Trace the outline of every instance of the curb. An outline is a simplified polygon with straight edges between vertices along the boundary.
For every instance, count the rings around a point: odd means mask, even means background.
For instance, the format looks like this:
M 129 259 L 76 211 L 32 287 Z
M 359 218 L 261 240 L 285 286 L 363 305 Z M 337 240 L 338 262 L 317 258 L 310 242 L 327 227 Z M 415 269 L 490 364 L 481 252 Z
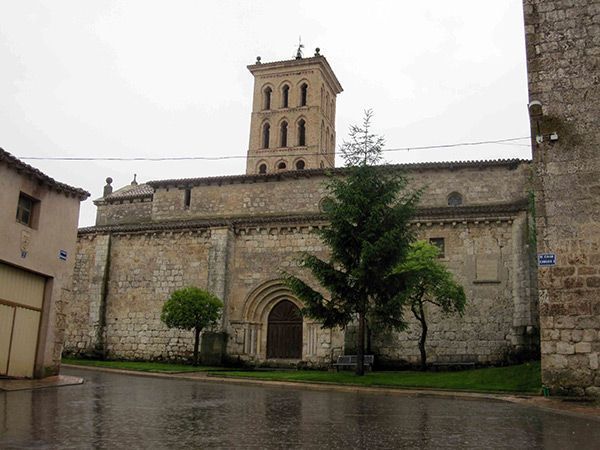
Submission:
M 105 372 L 133 376 L 214 383 L 225 383 L 237 385 L 246 385 L 279 388 L 305 389 L 319 391 L 355 393 L 378 394 L 413 397 L 426 397 L 468 400 L 481 400 L 512 403 L 576 417 L 596 420 L 600 421 L 600 408 L 566 403 L 559 398 L 546 398 L 539 396 L 524 394 L 483 393 L 463 391 L 452 391 L 428 389 L 372 387 L 353 385 L 344 385 L 328 383 L 280 381 L 237 378 L 214 375 L 204 372 L 192 372 L 194 376 L 187 373 L 175 373 L 141 372 L 129 370 L 67 364 L 61 364 L 66 368 Z

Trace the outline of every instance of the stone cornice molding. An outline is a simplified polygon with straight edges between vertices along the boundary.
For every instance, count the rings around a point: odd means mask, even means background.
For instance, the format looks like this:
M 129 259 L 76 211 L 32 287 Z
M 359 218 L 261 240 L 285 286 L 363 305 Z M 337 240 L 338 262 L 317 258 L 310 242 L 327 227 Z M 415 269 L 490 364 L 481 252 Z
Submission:
M 250 234 L 265 231 L 279 234 L 288 233 L 309 232 L 327 225 L 326 217 L 320 213 L 311 213 L 307 214 L 251 216 L 245 216 L 148 222 L 129 224 L 109 225 L 80 228 L 78 232 L 79 236 L 110 233 L 127 234 L 173 232 L 198 232 L 217 227 L 229 227 L 238 235 Z M 526 198 L 516 202 L 487 205 L 480 205 L 453 207 L 418 208 L 411 223 L 417 226 L 421 224 L 442 224 L 449 223 L 454 224 L 505 222 L 512 221 L 516 214 L 528 211 L 528 202 Z
M 319 65 L 324 74 L 325 78 L 330 85 L 333 91 L 337 94 L 341 93 L 343 89 L 340 83 L 325 57 L 321 55 L 318 56 L 272 62 L 249 65 L 247 67 L 250 72 L 256 77 L 261 76 L 263 72 L 267 71 L 274 75 L 273 70 L 276 69 L 290 69 L 294 67 L 306 69 L 310 66 Z

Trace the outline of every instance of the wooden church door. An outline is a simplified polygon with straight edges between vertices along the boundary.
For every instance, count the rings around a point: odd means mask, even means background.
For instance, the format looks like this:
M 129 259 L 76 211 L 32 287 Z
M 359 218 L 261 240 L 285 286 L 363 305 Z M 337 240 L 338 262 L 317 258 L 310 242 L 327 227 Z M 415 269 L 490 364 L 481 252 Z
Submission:
M 267 358 L 294 359 L 301 359 L 302 355 L 302 317 L 299 309 L 290 300 L 283 300 L 277 304 L 270 313 L 268 319 L 267 342 Z

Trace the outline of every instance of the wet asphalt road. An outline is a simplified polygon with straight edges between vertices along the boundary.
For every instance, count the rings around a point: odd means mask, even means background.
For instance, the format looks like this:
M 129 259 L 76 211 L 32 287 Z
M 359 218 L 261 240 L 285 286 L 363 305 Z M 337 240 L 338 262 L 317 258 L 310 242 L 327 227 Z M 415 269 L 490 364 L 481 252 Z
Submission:
M 0 392 L 0 448 L 73 448 L 77 449 L 98 448 L 380 448 L 501 448 L 600 449 L 600 421 L 573 417 L 504 402 L 413 397 L 244 386 L 131 376 L 69 369 L 64 374 L 85 377 L 84 385 L 30 391 Z

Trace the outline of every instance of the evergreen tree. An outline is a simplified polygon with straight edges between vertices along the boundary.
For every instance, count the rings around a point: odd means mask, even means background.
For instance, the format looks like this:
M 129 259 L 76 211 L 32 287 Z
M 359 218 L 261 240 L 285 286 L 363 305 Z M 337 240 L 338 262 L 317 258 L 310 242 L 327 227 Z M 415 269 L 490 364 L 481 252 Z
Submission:
M 319 230 L 320 237 L 330 250 L 329 260 L 325 261 L 311 254 L 305 254 L 302 259 L 302 265 L 311 272 L 321 286 L 328 292 L 327 296 L 314 289 L 301 279 L 288 274 L 287 282 L 294 294 L 304 302 L 303 314 L 321 321 L 326 328 L 345 327 L 352 321 L 358 321 L 356 375 L 364 375 L 364 355 L 365 329 L 367 318 L 374 323 L 400 330 L 406 326 L 403 316 L 403 292 L 405 275 L 394 270 L 403 260 L 414 237 L 408 226 L 420 194 L 406 191 L 406 180 L 397 170 L 370 165 L 381 160 L 383 140 L 370 132 L 371 111 L 366 111 L 363 127 L 351 127 L 350 142 L 345 142 L 342 148 L 348 168 L 344 175 L 331 177 L 327 185 L 329 197 L 324 204 L 324 213 L 329 223 L 328 227 Z

